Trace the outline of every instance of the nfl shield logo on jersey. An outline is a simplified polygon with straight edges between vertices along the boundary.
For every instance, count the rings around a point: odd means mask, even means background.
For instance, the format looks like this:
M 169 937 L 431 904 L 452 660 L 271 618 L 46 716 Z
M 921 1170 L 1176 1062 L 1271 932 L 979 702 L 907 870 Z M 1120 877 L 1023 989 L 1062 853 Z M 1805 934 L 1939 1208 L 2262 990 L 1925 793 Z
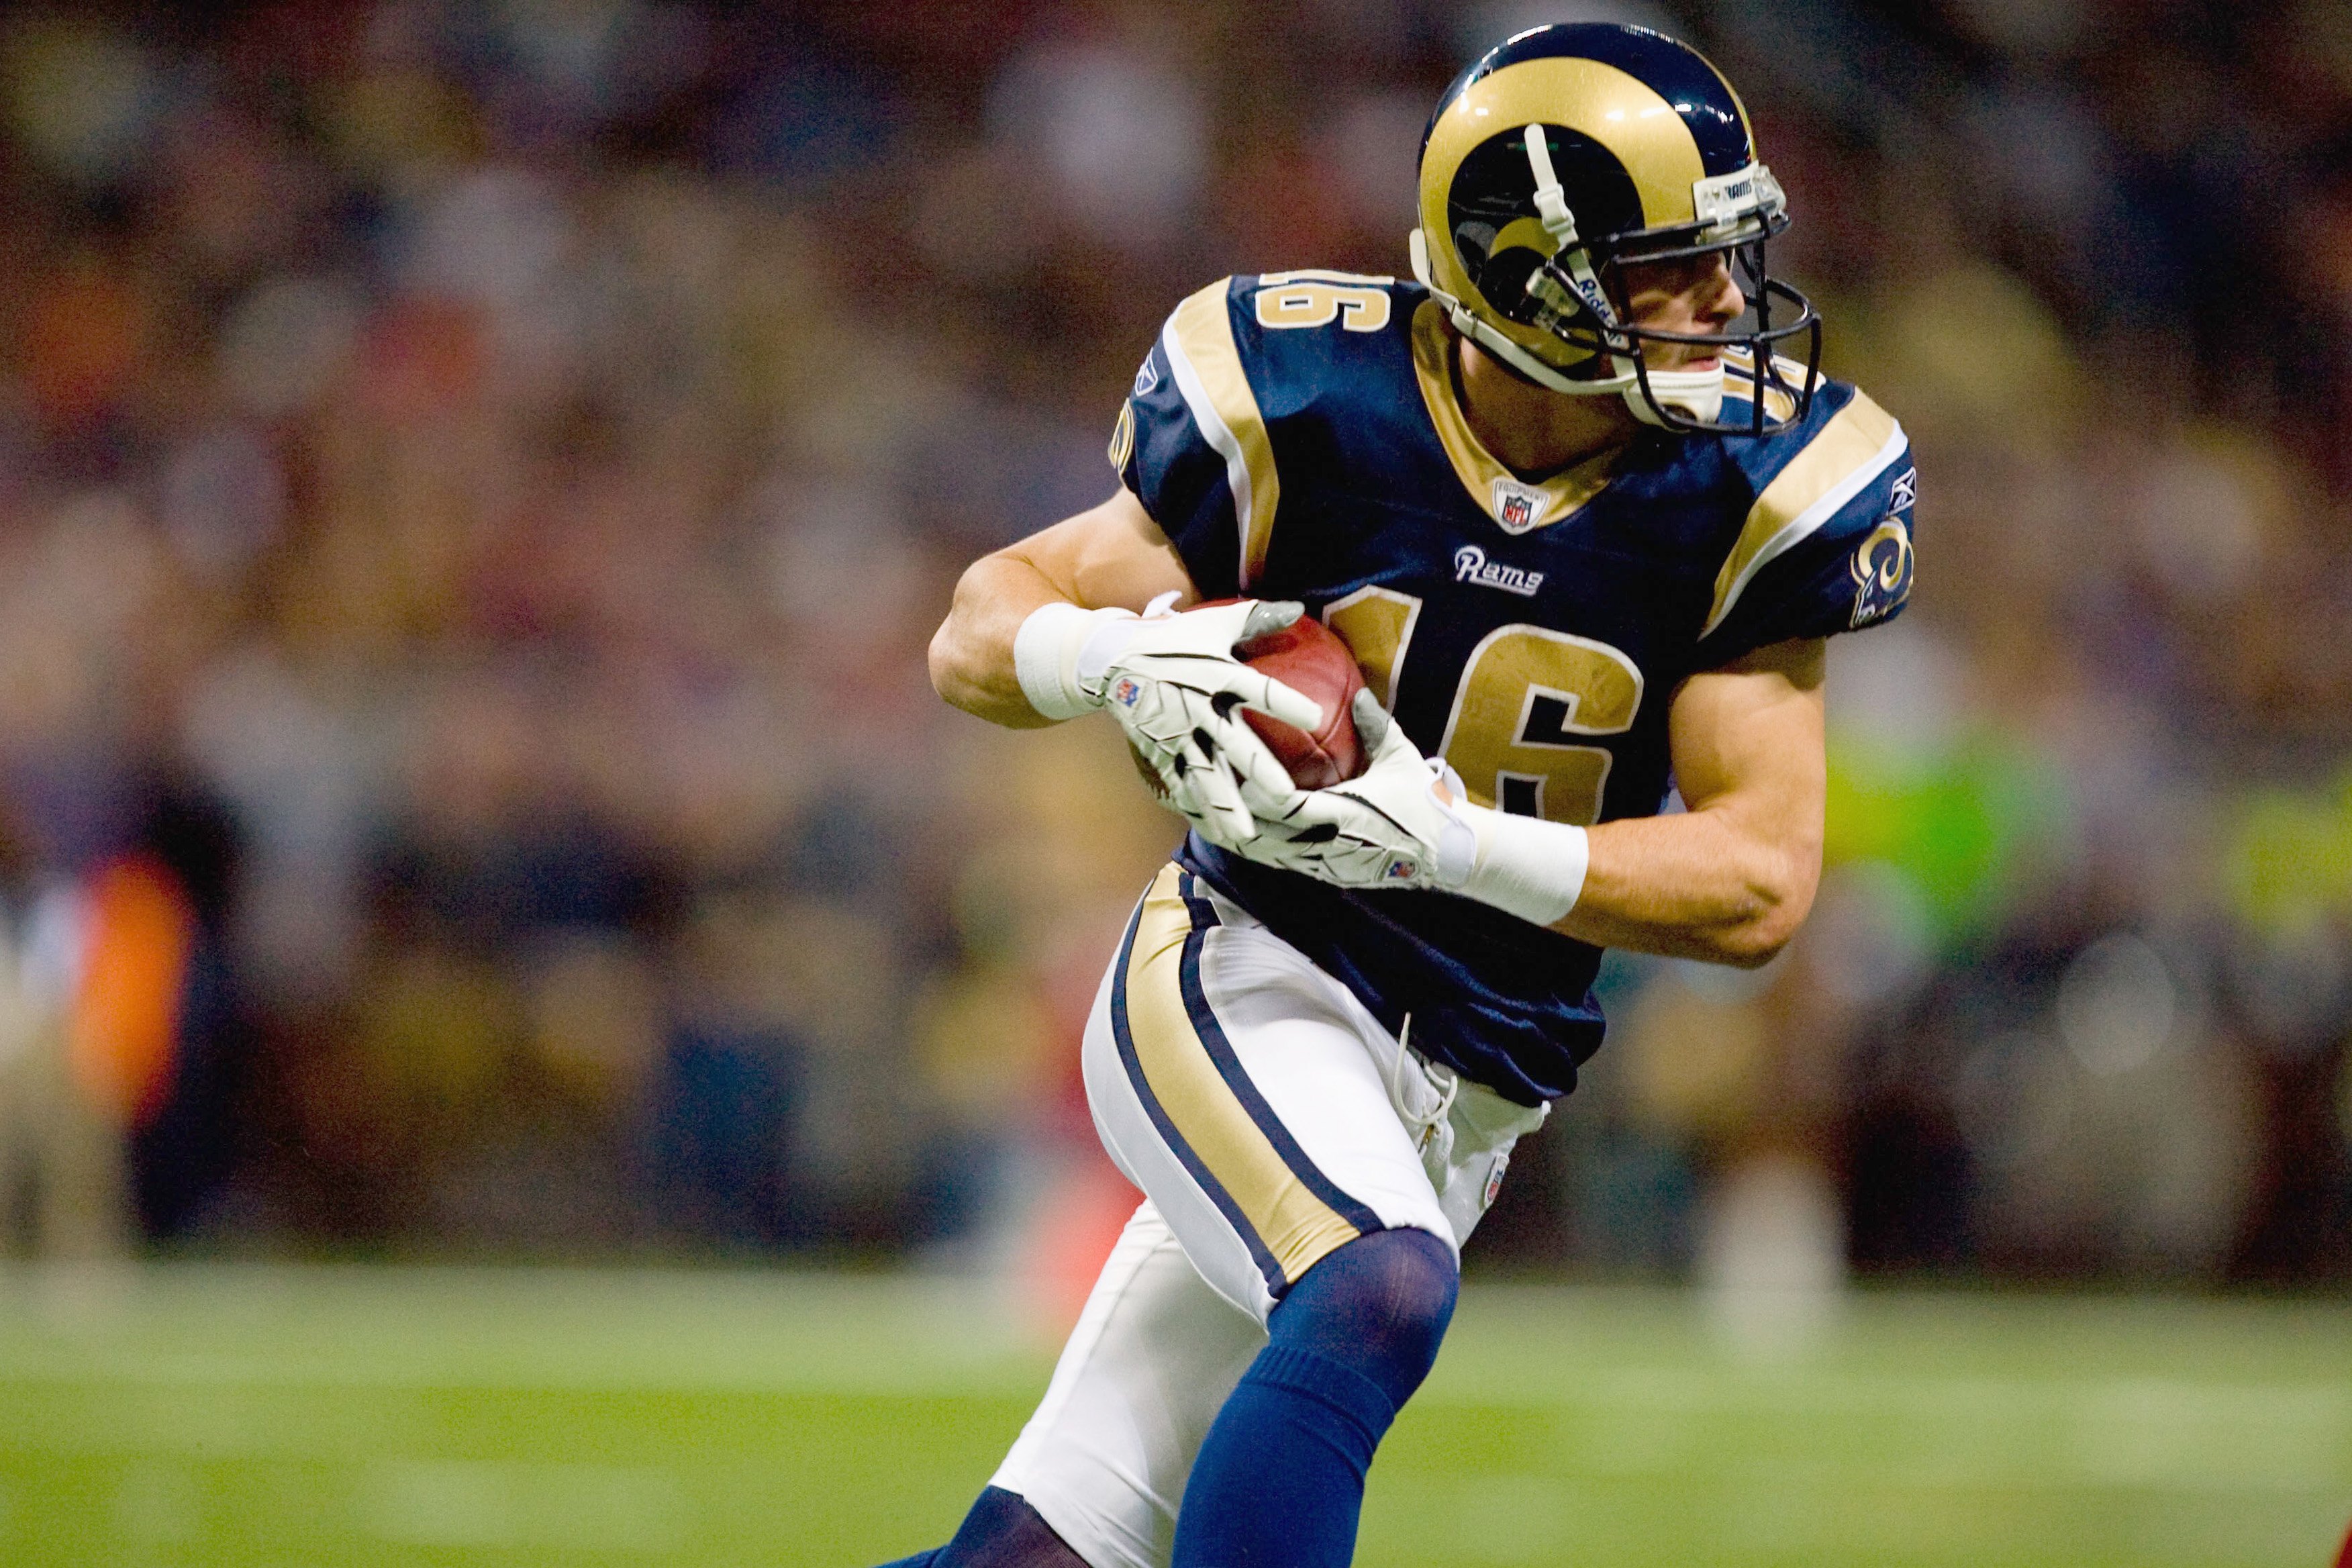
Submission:
M 1493 512 L 1497 521 L 1506 531 L 1515 535 L 1534 527 L 1542 515 L 1547 497 L 1542 490 L 1499 475 L 1492 480 Z

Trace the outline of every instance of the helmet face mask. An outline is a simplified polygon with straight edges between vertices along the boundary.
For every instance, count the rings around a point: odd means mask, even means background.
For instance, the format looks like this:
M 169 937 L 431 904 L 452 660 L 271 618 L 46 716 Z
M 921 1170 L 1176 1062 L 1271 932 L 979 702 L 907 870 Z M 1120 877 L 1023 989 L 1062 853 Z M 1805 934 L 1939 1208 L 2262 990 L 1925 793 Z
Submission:
M 1782 191 L 1756 156 L 1743 106 L 1721 75 L 1693 49 L 1645 29 L 1604 23 L 1531 28 L 1481 58 L 1449 89 L 1432 120 L 1422 156 L 1422 227 L 1412 237 L 1414 271 L 1461 332 L 1524 379 L 1570 395 L 1619 395 L 1637 419 L 1679 432 L 1765 436 L 1803 418 L 1819 378 L 1820 317 L 1805 296 L 1769 272 L 1765 247 L 1789 223 Z M 1748 303 L 1740 318 L 1712 332 L 1643 327 L 1624 307 L 1625 268 L 1726 254 Z M 1651 349 L 1703 351 L 1661 357 L 1713 360 L 1705 370 L 1652 368 Z M 1775 348 L 1802 338 L 1802 363 L 1778 358 Z M 1723 418 L 1726 391 L 1747 406 Z
M 1623 268 L 1725 254 L 1747 303 L 1742 314 L 1717 331 L 1679 331 L 1643 326 L 1620 307 L 1613 329 L 1586 316 L 1552 327 L 1562 342 L 1599 358 L 1611 358 L 1631 369 L 1634 384 L 1626 390 L 1629 403 L 1638 396 L 1637 416 L 1671 431 L 1760 436 L 1777 433 L 1801 419 L 1819 382 L 1822 331 L 1820 313 L 1800 290 L 1770 274 L 1766 256 L 1767 234 L 1731 243 L 1696 244 L 1609 257 L 1599 268 L 1604 283 L 1622 280 Z M 1718 369 L 1702 373 L 1653 370 L 1647 350 L 1654 348 L 1711 350 Z M 1745 417 L 1719 418 L 1725 380 L 1736 380 L 1747 387 Z M 1786 342 L 1796 352 L 1784 358 L 1779 348 Z M 1786 228 L 1785 217 L 1769 232 Z

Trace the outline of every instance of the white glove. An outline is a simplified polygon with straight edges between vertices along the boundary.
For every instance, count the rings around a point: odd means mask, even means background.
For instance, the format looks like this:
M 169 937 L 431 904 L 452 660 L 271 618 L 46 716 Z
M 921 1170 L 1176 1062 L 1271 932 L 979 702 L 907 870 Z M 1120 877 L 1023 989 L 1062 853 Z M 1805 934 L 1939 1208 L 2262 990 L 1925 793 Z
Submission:
M 1360 691 L 1351 710 L 1359 737 L 1371 752 L 1371 763 L 1359 778 L 1325 789 L 1296 793 L 1265 822 L 1268 831 L 1240 851 L 1255 861 L 1301 872 L 1339 887 L 1437 889 L 1484 902 L 1538 924 L 1551 925 L 1573 909 L 1583 889 L 1590 845 L 1584 828 L 1507 814 L 1469 802 L 1459 777 L 1443 763 L 1425 760 L 1369 691 Z
M 1171 593 L 1153 601 L 1140 618 L 1127 610 L 1085 610 L 1064 602 L 1043 605 L 1022 625 L 1014 645 L 1016 676 L 1032 706 L 1047 718 L 1063 719 L 1107 707 L 1146 766 L 1160 780 L 1165 802 L 1221 847 L 1234 848 L 1258 833 L 1252 803 L 1270 807 L 1297 795 L 1286 771 L 1239 711 L 1250 708 L 1310 731 L 1320 726 L 1322 710 L 1314 701 L 1248 667 L 1234 655 L 1235 646 L 1288 626 L 1305 612 L 1298 603 L 1248 600 L 1176 614 Z
M 1428 762 L 1368 690 L 1358 692 L 1352 712 L 1358 735 L 1371 755 L 1370 764 L 1359 777 L 1321 790 L 1294 793 L 1276 817 L 1265 822 L 1269 831 L 1244 851 L 1251 858 L 1342 887 L 1459 889 L 1475 863 L 1475 834 L 1461 812 L 1464 793 L 1444 766 Z

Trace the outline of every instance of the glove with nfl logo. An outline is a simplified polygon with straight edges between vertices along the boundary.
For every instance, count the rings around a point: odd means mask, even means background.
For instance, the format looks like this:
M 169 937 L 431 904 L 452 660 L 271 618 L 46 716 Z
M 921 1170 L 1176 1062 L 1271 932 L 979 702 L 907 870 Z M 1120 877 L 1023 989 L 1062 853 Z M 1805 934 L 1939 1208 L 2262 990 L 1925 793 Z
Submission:
M 1171 593 L 1152 601 L 1140 617 L 1124 609 L 1087 610 L 1061 601 L 1042 605 L 1024 621 L 1014 640 L 1015 673 L 1024 693 L 1041 715 L 1056 721 L 1107 708 L 1160 784 L 1164 801 L 1220 847 L 1235 848 L 1258 833 L 1252 804 L 1267 808 L 1298 795 L 1282 763 L 1241 716 L 1245 707 L 1308 731 L 1320 725 L 1321 710 L 1314 701 L 1248 667 L 1234 653 L 1235 646 L 1290 626 L 1305 612 L 1297 602 L 1240 601 L 1177 614 Z
M 1454 892 L 1541 925 L 1554 924 L 1574 908 L 1582 889 L 1590 850 L 1585 828 L 1500 812 L 1471 802 L 1454 770 L 1424 758 L 1369 691 L 1359 691 L 1350 715 L 1372 758 L 1362 775 L 1330 788 L 1294 794 L 1276 813 L 1260 812 L 1265 834 L 1238 851 L 1262 863 L 1298 871 L 1336 886 L 1355 889 L 1427 889 Z

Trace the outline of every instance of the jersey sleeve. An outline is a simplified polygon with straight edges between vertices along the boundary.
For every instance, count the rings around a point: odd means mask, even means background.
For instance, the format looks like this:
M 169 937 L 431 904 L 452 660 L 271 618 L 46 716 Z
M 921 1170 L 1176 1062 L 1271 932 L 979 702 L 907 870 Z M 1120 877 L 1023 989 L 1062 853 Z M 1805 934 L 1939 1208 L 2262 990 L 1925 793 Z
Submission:
M 1758 647 L 1791 638 L 1823 637 L 1875 625 L 1900 612 L 1911 590 L 1913 569 L 1912 520 L 1917 483 L 1907 438 L 1895 420 L 1859 391 L 1764 481 L 1716 579 L 1714 599 L 1701 637 L 1704 667 L 1717 667 Z
M 1111 456 L 1124 483 L 1174 544 L 1196 588 L 1208 599 L 1245 593 L 1262 567 L 1279 495 L 1271 444 L 1236 337 L 1231 309 L 1232 279 L 1223 279 L 1186 299 L 1174 311 L 1139 369 L 1112 438 Z

